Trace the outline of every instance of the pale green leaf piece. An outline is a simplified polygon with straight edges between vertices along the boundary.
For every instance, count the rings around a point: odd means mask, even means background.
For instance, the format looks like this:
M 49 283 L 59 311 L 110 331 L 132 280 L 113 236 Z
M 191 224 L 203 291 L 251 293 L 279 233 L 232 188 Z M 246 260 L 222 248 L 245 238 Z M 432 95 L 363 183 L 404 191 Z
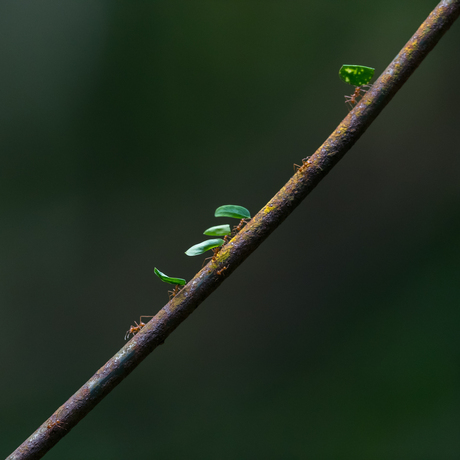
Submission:
M 189 248 L 185 253 L 186 255 L 190 256 L 194 256 L 202 254 L 207 251 L 216 247 L 222 246 L 224 244 L 224 240 L 218 238 L 216 239 L 210 239 L 203 242 L 195 245 Z
M 213 236 L 221 236 L 230 235 L 231 233 L 230 225 L 226 224 L 224 225 L 214 226 L 209 228 L 205 230 L 204 235 Z
M 180 278 L 169 277 L 160 271 L 155 267 L 154 270 L 155 274 L 163 281 L 170 284 L 177 285 L 185 285 L 187 280 Z
M 367 85 L 373 77 L 375 69 L 374 68 L 358 65 L 343 65 L 339 71 L 339 77 L 345 82 L 349 84 L 354 86 L 358 86 Z
M 235 205 L 224 205 L 216 209 L 215 213 L 215 217 L 228 217 L 240 219 L 250 219 L 251 215 L 247 209 L 241 206 Z

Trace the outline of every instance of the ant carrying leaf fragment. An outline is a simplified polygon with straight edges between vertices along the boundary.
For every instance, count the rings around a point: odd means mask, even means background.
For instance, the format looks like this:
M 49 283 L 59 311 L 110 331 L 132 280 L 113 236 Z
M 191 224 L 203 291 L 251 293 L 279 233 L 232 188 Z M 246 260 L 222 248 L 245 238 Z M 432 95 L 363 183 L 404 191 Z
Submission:
M 164 282 L 175 285 L 174 291 L 168 291 L 169 293 L 170 299 L 176 295 L 180 290 L 180 286 L 186 285 L 186 279 L 170 277 L 166 275 L 160 271 L 154 266 L 154 273 Z M 153 318 L 153 315 L 145 315 L 141 316 L 138 323 L 134 320 L 135 326 L 131 325 L 125 335 L 125 340 L 127 340 L 132 333 L 133 337 L 136 334 L 146 325 L 142 320 L 142 318 Z
M 252 219 L 249 210 L 241 206 L 235 205 L 224 205 L 216 209 L 215 213 L 215 217 L 228 217 L 240 219 L 239 225 L 234 226 L 230 234 L 230 238 L 234 236 L 248 223 L 248 219 Z M 227 239 L 224 241 L 227 242 Z
M 375 69 L 370 67 L 358 65 L 343 65 L 339 71 L 339 76 L 344 82 L 356 87 L 355 88 L 355 92 L 349 96 L 345 96 L 345 103 L 349 104 L 351 108 L 359 101 L 359 98 L 363 96 L 367 90 L 363 88 L 369 87 L 369 83 L 373 77 Z
M 160 271 L 155 267 L 154 270 L 155 274 L 164 282 L 175 285 L 175 286 L 174 290 L 170 291 L 168 291 L 170 299 L 176 296 L 179 291 L 180 291 L 180 286 L 182 286 L 186 284 L 186 280 L 181 278 L 178 278 L 170 277 L 166 275 Z

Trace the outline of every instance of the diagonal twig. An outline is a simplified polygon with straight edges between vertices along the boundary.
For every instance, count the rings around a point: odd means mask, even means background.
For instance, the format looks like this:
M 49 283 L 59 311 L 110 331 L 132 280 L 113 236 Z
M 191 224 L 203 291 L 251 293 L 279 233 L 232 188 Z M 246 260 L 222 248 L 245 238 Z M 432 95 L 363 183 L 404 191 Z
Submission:
M 339 125 L 313 156 L 309 157 L 289 181 L 251 221 L 247 226 L 222 248 L 217 257 L 206 266 L 169 302 L 158 313 L 152 320 L 22 444 L 6 460 L 39 459 L 62 438 L 114 388 L 141 363 L 143 359 L 165 340 L 174 329 L 183 321 L 280 225 L 356 142 L 441 38 L 460 14 L 460 0 L 442 0 L 358 104 Z

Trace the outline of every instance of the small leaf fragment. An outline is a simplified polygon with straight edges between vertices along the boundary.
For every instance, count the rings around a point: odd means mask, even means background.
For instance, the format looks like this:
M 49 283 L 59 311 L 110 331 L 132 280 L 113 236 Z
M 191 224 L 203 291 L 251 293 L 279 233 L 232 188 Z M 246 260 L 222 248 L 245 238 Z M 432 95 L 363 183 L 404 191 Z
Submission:
M 367 85 L 373 77 L 375 69 L 374 68 L 358 65 L 343 65 L 339 71 L 339 77 L 345 82 L 349 84 L 354 86 L 358 86 Z
M 186 280 L 181 278 L 178 278 L 170 277 L 161 272 L 155 267 L 154 266 L 154 271 L 157 276 L 164 282 L 171 284 L 178 285 L 184 285 L 186 284 Z
M 215 213 L 215 217 L 228 217 L 240 219 L 250 219 L 251 215 L 247 209 L 241 206 L 235 205 L 224 205 L 216 209 Z
M 224 244 L 224 240 L 219 238 L 215 239 L 210 239 L 203 242 L 195 245 L 189 248 L 185 253 L 186 255 L 190 256 L 194 256 L 202 254 L 207 251 L 216 247 L 222 246 Z
M 224 225 L 214 226 L 209 228 L 205 230 L 204 235 L 213 236 L 221 236 L 230 235 L 231 233 L 230 225 L 226 224 Z

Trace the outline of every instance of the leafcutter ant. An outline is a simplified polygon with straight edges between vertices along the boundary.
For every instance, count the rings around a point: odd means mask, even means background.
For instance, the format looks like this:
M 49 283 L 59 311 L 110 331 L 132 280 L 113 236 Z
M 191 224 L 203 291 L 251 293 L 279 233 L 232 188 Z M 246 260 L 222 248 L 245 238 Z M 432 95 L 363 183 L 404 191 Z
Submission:
M 219 277 L 226 269 L 227 271 L 227 268 L 229 267 L 225 266 L 224 267 L 216 272 Z
M 143 315 L 144 316 L 140 316 L 140 320 L 138 324 L 136 321 L 134 321 L 136 326 L 131 326 L 129 330 L 126 333 L 124 338 L 126 341 L 131 333 L 133 336 L 139 332 L 145 325 L 145 324 L 142 320 L 143 317 L 147 318 L 153 318 L 153 316 Z
M 241 219 L 238 225 L 233 227 L 232 232 L 232 234 L 233 236 L 239 233 L 248 222 L 249 221 L 245 219 Z
M 181 289 L 181 287 L 178 283 L 174 288 L 173 290 L 169 291 L 168 290 L 169 298 L 170 300 L 176 296 L 179 292 Z
M 219 247 L 212 248 L 213 254 L 213 256 L 207 258 L 203 261 L 202 268 L 207 262 L 207 261 L 211 260 L 211 262 L 215 262 L 218 254 L 220 252 L 221 248 L 221 246 L 217 246 Z
M 309 160 L 310 156 L 306 156 L 308 157 L 302 159 L 302 165 L 300 165 L 294 164 L 294 171 L 299 170 L 304 170 L 308 163 L 308 158 Z
M 345 103 L 349 105 L 351 109 L 359 102 L 358 99 L 364 96 L 364 95 L 367 91 L 367 90 L 363 88 L 368 88 L 371 86 L 369 85 L 363 85 L 355 87 L 355 91 L 352 95 L 348 96 L 345 96 Z
M 213 255 L 211 261 L 214 262 L 216 261 L 218 253 L 219 253 L 222 247 L 221 246 L 217 246 L 219 247 L 216 247 L 212 249 L 213 253 Z
M 47 426 L 47 429 L 51 429 L 55 427 L 62 428 L 63 428 L 63 422 L 62 422 L 58 419 L 55 421 L 50 421 Z

